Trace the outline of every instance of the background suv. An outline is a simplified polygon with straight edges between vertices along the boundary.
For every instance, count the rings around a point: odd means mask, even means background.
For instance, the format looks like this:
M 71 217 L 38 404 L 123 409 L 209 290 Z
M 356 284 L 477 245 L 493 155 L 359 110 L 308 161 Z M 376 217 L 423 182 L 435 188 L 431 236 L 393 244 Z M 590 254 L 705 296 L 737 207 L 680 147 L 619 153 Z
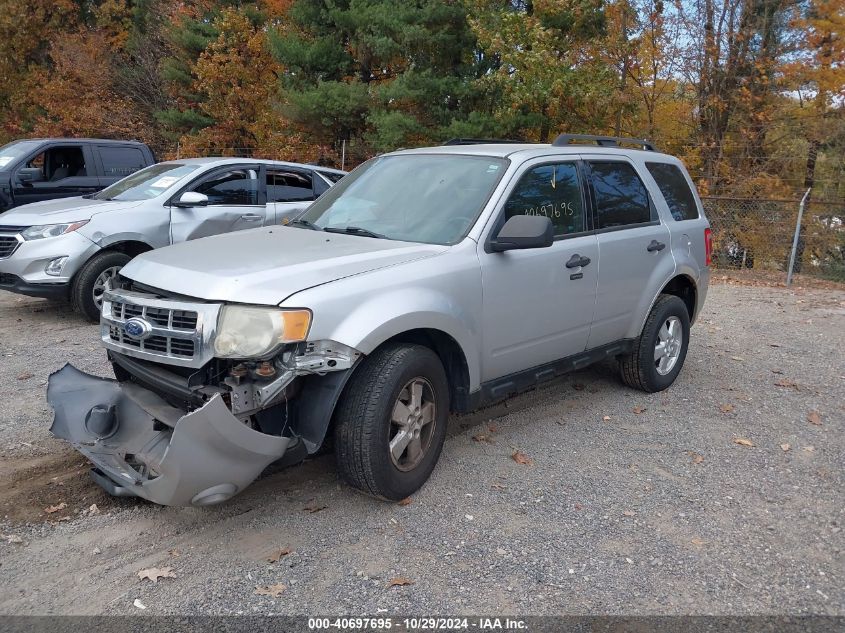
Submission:
M 432 473 L 444 443 L 449 412 L 466 412 L 601 359 L 618 359 L 624 383 L 650 392 L 670 387 L 685 363 L 691 326 L 705 301 L 710 273 L 710 229 L 688 174 L 676 158 L 656 152 L 646 141 L 626 141 L 639 149 L 623 149 L 618 138 L 561 136 L 552 144 L 472 144 L 401 151 L 373 158 L 342 180 L 289 225 L 196 240 L 141 255 L 127 265 L 103 302 L 102 337 L 118 381 L 105 381 L 68 366 L 50 378 L 48 400 L 56 411 L 52 432 L 70 441 L 95 464 L 94 478 L 113 494 L 136 495 L 161 503 L 203 505 L 223 501 L 246 487 L 266 465 L 281 458 L 294 460 L 316 451 L 331 433 L 339 472 L 354 487 L 381 498 L 400 500 L 417 490 Z
M 345 174 L 341 171 L 283 162 L 226 158 L 199 158 L 160 163 L 134 173 L 98 193 L 83 197 L 43 202 L 14 209 L 0 216 L 0 289 L 38 297 L 71 299 L 75 308 L 93 321 L 98 320 L 103 293 L 108 283 L 133 256 L 162 246 L 215 234 L 277 224 L 302 210 Z

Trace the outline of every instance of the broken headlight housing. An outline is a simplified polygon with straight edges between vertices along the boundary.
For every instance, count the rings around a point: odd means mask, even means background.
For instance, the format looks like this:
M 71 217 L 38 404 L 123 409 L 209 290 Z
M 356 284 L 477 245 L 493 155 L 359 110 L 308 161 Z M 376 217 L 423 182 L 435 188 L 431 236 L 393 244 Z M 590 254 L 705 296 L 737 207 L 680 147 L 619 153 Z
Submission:
M 236 359 L 266 358 L 274 353 L 284 344 L 300 342 L 306 340 L 311 321 L 311 311 L 306 309 L 288 310 L 284 309 L 246 306 L 228 305 L 221 308 L 214 343 L 215 356 L 219 358 Z

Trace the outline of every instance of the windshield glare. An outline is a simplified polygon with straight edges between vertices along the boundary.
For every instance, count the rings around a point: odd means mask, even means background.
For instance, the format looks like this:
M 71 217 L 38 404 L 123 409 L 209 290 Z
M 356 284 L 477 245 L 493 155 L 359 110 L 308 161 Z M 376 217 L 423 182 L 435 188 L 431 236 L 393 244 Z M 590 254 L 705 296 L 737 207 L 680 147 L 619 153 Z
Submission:
M 507 159 L 459 155 L 429 154 L 406 154 L 375 158 L 360 166 L 317 200 L 300 218 L 320 228 L 337 229 L 358 228 L 377 234 L 388 239 L 446 245 L 456 244 L 468 233 L 508 165 Z
M 11 163 L 35 150 L 42 143 L 39 141 L 16 141 L 0 147 L 0 169 L 7 167 Z
M 188 165 L 172 163 L 161 163 L 146 168 L 136 172 L 99 192 L 92 197 L 98 200 L 139 201 L 151 199 L 163 194 L 185 176 L 198 169 L 199 165 Z

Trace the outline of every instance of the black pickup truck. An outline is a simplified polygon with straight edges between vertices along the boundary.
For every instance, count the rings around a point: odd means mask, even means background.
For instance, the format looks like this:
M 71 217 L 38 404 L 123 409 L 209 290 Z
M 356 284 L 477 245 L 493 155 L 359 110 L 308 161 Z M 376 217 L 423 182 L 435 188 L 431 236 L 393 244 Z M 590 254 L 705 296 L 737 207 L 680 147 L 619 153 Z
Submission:
M 140 169 L 155 163 L 153 153 L 145 144 L 135 141 L 122 141 L 98 139 L 74 139 L 52 138 L 19 140 L 0 147 L 0 213 L 20 205 L 52 199 L 84 195 L 98 191 Z

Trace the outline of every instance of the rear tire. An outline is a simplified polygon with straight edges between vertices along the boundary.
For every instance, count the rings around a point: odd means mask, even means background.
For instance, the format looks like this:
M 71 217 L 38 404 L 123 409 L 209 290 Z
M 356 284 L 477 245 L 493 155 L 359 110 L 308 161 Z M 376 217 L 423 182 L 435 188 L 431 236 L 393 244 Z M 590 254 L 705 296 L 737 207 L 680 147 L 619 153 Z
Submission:
M 679 297 L 671 295 L 660 295 L 649 314 L 640 336 L 636 341 L 632 352 L 620 359 L 621 376 L 624 383 L 630 387 L 651 393 L 666 389 L 674 382 L 683 367 L 689 343 L 690 321 L 686 305 Z
M 388 500 L 401 500 L 415 492 L 427 481 L 437 462 L 445 441 L 449 407 L 448 381 L 439 357 L 430 349 L 419 345 L 399 343 L 386 345 L 367 357 L 355 371 L 336 408 L 334 441 L 337 466 L 342 477 L 350 485 L 368 494 Z
M 122 267 L 130 261 L 131 257 L 123 253 L 115 251 L 104 251 L 91 258 L 81 269 L 77 274 L 73 282 L 70 295 L 73 308 L 92 322 L 99 322 L 103 290 L 102 284 L 108 278 L 116 276 Z

